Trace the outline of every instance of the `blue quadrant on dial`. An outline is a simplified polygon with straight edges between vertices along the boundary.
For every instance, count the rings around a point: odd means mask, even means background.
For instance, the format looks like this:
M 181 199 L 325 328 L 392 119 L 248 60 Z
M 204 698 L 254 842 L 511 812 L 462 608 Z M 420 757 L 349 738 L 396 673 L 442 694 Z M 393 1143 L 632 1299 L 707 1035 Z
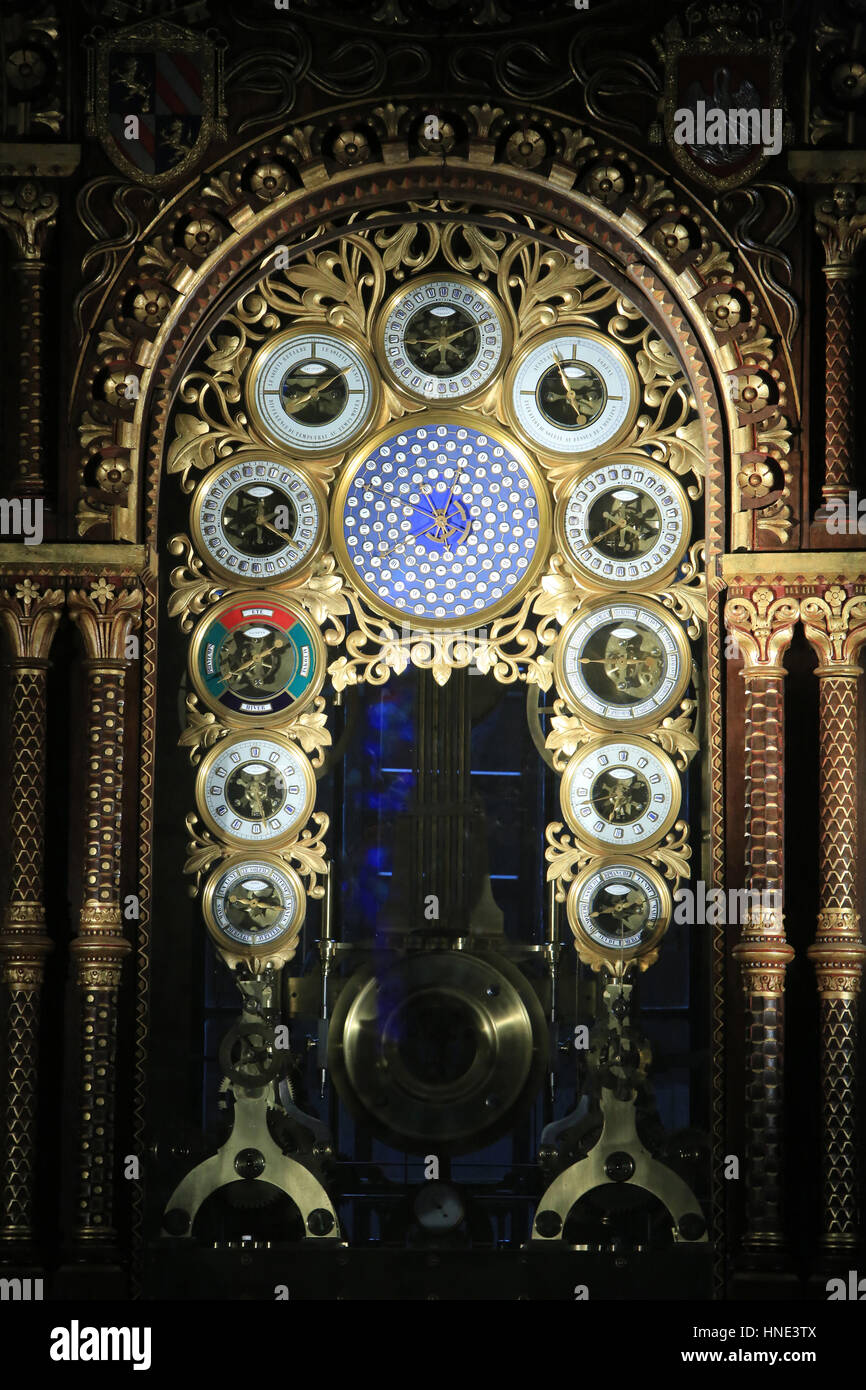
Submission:
M 465 425 L 441 424 L 414 427 L 393 435 L 372 451 L 358 469 L 346 493 L 343 520 L 348 555 L 359 579 L 391 607 L 413 617 L 452 619 L 472 616 L 499 603 L 522 582 L 540 542 L 539 507 L 533 479 L 511 449 L 492 434 Z

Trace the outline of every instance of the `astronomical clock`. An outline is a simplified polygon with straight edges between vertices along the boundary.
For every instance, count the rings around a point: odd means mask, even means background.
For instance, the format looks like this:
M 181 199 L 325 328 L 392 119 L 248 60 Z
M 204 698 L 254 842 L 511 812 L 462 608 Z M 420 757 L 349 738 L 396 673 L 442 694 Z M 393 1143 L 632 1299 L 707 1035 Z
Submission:
M 866 951 L 859 924 L 860 646 L 866 635 L 866 583 L 857 497 L 859 247 L 864 234 L 862 33 L 854 0 L 802 23 L 813 47 L 795 63 L 787 14 L 673 5 L 626 16 L 623 6 L 506 0 L 359 0 L 358 4 L 146 6 L 142 18 L 97 1 L 52 19 L 15 4 L 5 40 L 0 222 L 10 243 L 4 405 L 9 475 L 0 505 L 0 624 L 7 650 L 7 858 L 0 958 L 7 995 L 2 1260 L 12 1280 L 48 1279 L 50 1299 L 519 1300 L 678 1305 L 692 1299 L 832 1298 L 837 1269 L 855 1270 L 860 1239 L 858 986 Z M 784 117 L 758 146 L 731 109 Z

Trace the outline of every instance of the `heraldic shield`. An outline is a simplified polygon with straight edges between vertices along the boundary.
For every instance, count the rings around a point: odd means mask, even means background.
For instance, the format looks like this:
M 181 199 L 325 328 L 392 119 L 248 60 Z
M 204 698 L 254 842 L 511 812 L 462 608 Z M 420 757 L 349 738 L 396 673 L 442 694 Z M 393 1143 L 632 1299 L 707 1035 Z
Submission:
M 140 24 L 94 41 L 91 53 L 89 92 L 89 132 L 97 136 L 110 159 L 125 175 L 149 187 L 157 187 L 178 178 L 201 156 L 213 137 L 223 135 L 221 76 L 218 50 L 210 38 L 162 21 Z

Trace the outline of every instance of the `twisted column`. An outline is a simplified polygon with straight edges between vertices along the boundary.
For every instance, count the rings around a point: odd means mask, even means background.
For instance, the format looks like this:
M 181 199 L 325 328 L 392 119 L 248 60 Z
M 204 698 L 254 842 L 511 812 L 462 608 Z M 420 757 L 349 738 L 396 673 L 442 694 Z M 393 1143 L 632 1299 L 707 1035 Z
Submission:
M 9 996 L 4 1045 L 8 1060 L 2 1159 L 2 1208 L 0 1242 L 17 1249 L 33 1240 L 34 1168 L 39 1027 L 45 958 L 52 946 L 46 933 L 44 895 L 45 748 L 46 740 L 46 677 L 50 647 L 61 615 L 64 598 L 62 590 L 41 591 L 29 578 L 0 593 L 0 626 L 5 635 L 10 656 L 11 799 L 9 829 L 11 871 L 9 897 L 0 931 L 0 971 Z
M 826 289 L 825 436 L 825 477 L 822 492 L 825 503 L 834 498 L 846 499 L 854 481 L 854 407 L 856 388 L 854 372 L 855 326 L 854 279 L 857 273 L 856 256 L 866 228 L 866 197 L 857 197 L 853 186 L 841 184 L 833 189 L 832 197 L 819 201 L 815 210 L 816 230 L 824 245 Z
M 822 1240 L 826 1250 L 847 1250 L 859 1244 L 861 1225 L 858 1160 L 860 1137 L 857 1064 L 858 1050 L 857 1005 L 866 952 L 856 911 L 858 834 L 856 807 L 859 775 L 857 749 L 857 687 L 861 668 L 855 662 L 866 635 L 866 595 L 849 596 L 838 584 L 800 602 L 806 637 L 818 654 L 820 714 L 820 829 L 819 850 L 820 900 L 816 936 L 807 953 L 815 966 L 821 1009 L 822 1158 Z
M 44 394 L 42 382 L 42 282 L 44 267 L 42 257 L 47 231 L 53 226 L 58 205 L 57 195 L 42 190 L 36 182 L 28 180 L 0 193 L 0 225 L 12 236 L 18 255 L 14 268 L 19 284 L 19 397 L 18 462 L 15 492 L 24 495 L 41 495 L 44 490 L 42 429 Z
M 740 965 L 746 1012 L 745 1161 L 746 1213 L 745 1249 L 758 1250 L 781 1246 L 784 1234 L 782 1193 L 785 971 L 795 952 L 786 939 L 782 906 L 784 883 L 784 669 L 781 663 L 798 617 L 798 601 L 784 596 L 775 598 L 772 589 L 759 587 L 746 594 L 728 599 L 724 621 L 746 657 L 741 674 L 746 684 L 744 800 L 745 804 L 746 887 L 751 893 L 740 939 L 731 952 Z M 762 895 L 758 906 L 752 893 Z
M 80 1104 L 78 1131 L 78 1185 L 74 1237 L 78 1245 L 113 1242 L 114 1162 L 114 1083 L 118 998 L 122 962 L 131 947 L 123 935 L 120 884 L 123 772 L 125 654 L 127 637 L 140 620 L 141 592 L 120 590 L 102 578 L 86 590 L 69 593 L 69 612 L 82 633 L 87 654 L 87 742 L 88 746 L 82 900 L 77 937 L 71 945 L 81 997 Z

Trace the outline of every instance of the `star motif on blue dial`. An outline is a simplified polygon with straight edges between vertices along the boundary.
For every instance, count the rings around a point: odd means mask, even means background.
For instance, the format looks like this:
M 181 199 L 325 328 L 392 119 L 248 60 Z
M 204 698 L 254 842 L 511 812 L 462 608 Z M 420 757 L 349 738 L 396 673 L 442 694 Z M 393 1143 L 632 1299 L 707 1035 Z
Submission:
M 347 466 L 334 497 L 331 531 L 342 563 L 374 608 L 420 627 L 469 628 L 511 606 L 534 579 L 549 549 L 550 513 L 547 488 L 537 468 L 520 447 L 478 417 L 431 412 L 398 433 L 392 427 L 376 436 Z

